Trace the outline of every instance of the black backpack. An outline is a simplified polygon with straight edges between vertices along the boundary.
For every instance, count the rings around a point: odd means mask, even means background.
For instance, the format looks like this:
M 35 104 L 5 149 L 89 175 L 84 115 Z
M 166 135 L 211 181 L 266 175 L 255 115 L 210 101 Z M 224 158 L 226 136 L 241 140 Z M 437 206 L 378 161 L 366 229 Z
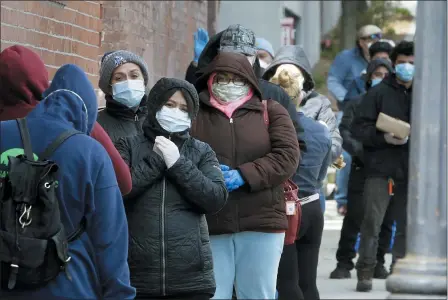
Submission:
M 34 160 L 26 119 L 17 119 L 25 154 L 15 157 L 9 156 L 6 176 L 0 184 L 0 282 L 2 291 L 8 289 L 27 290 L 41 287 L 57 277 L 61 271 L 65 271 L 70 281 L 71 279 L 66 266 L 71 259 L 68 255 L 68 243 L 77 239 L 84 232 L 86 223 L 85 216 L 80 222 L 79 228 L 69 236 L 66 235 L 61 219 L 58 199 L 56 195 L 57 181 L 56 176 L 58 169 L 57 164 L 48 159 L 61 144 L 70 137 L 81 132 L 75 131 L 67 131 L 58 136 L 39 157 L 38 161 Z

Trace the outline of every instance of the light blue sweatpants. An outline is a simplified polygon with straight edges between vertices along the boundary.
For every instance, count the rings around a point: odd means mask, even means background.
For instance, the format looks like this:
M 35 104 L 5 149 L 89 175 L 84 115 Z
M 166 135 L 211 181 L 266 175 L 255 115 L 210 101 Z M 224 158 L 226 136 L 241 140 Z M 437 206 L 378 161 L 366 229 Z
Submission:
M 233 286 L 235 285 L 236 294 L 238 299 L 275 299 L 276 291 L 277 274 L 280 260 L 283 249 L 285 233 L 240 232 L 235 234 L 214 235 L 210 237 L 213 258 L 214 272 L 217 286 L 215 296 L 211 299 L 232 299 Z

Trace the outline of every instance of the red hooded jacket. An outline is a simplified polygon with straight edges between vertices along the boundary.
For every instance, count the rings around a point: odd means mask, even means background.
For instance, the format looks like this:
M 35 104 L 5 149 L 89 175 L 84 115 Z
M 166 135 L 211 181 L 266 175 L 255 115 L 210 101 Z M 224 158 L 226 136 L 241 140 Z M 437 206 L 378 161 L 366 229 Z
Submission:
M 36 53 L 25 47 L 17 45 L 4 49 L 0 54 L 0 121 L 10 120 L 27 116 L 30 111 L 37 105 L 42 98 L 42 94 L 49 86 L 48 72 L 43 61 Z M 124 195 L 130 192 L 132 188 L 132 184 L 130 172 L 128 167 L 119 154 L 108 135 L 100 125 L 96 123 L 91 133 L 91 137 L 101 143 L 108 153 L 112 161 L 121 193 Z

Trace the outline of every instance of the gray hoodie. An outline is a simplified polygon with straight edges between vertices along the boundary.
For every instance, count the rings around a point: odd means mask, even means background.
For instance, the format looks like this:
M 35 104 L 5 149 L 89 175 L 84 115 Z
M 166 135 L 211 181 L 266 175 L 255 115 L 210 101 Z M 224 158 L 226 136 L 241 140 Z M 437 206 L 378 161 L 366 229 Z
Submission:
M 311 72 L 311 66 L 305 53 L 302 47 L 295 45 L 289 45 L 281 48 L 277 53 L 272 63 L 267 68 L 263 75 L 263 79 L 268 80 L 275 74 L 277 67 L 283 64 L 293 64 L 300 68 L 305 78 L 303 89 L 307 94 L 301 103 L 301 110 L 306 116 L 318 121 L 323 121 L 328 127 L 330 131 L 332 140 L 332 161 L 335 161 L 339 157 L 342 152 L 342 138 L 339 132 L 336 118 L 331 108 L 331 103 L 328 98 L 314 91 L 315 84 Z

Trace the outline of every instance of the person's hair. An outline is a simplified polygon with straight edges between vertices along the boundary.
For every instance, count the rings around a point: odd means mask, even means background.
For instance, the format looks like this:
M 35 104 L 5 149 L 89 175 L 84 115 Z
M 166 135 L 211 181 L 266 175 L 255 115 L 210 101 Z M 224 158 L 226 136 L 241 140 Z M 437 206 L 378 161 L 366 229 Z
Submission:
M 395 64 L 396 60 L 399 55 L 411 56 L 414 55 L 414 42 L 412 41 L 401 41 L 393 50 L 391 54 L 390 53 L 390 58 L 393 64 Z
M 378 41 L 374 43 L 369 47 L 369 53 L 370 57 L 372 57 L 376 54 L 379 53 L 384 52 L 390 55 L 394 48 L 389 42 L 383 41 Z
M 297 109 L 300 105 L 299 101 L 300 97 L 300 92 L 301 92 L 304 80 L 303 76 L 293 76 L 286 70 L 278 70 L 275 74 L 270 80 L 271 83 L 278 85 L 285 90 L 285 91 L 290 97 Z

